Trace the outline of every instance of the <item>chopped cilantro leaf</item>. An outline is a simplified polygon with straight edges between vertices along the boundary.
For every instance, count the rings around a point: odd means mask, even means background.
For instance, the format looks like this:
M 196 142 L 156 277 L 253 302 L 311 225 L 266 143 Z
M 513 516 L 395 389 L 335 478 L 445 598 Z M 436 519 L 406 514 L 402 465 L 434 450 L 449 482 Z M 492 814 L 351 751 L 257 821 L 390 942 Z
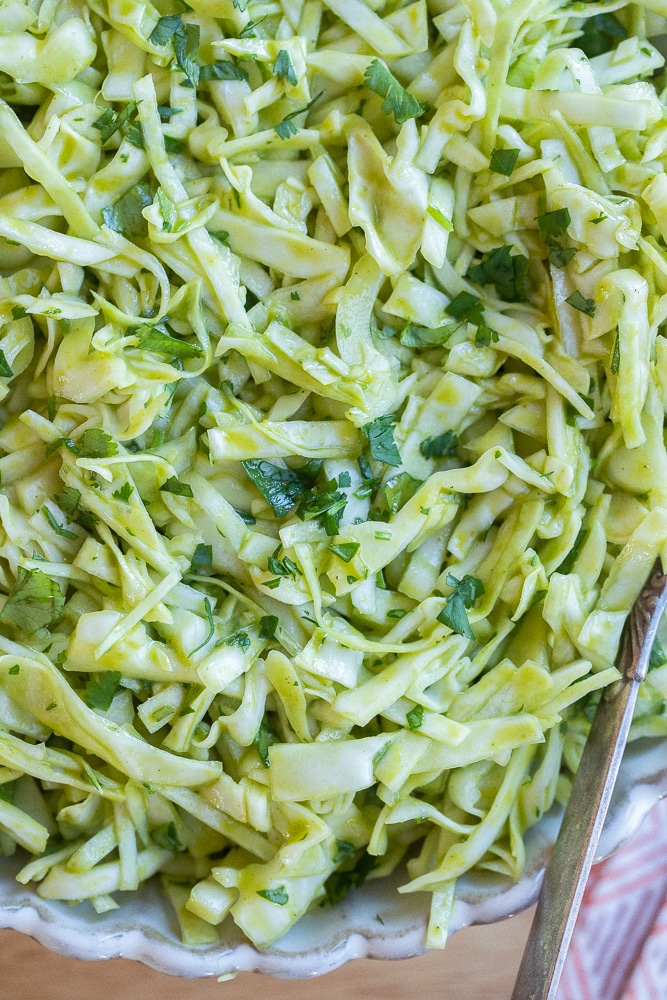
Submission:
M 370 873 L 376 867 L 377 859 L 363 851 L 352 868 L 334 871 L 327 879 L 324 885 L 325 893 L 325 899 L 321 905 L 336 905 L 344 899 L 352 888 L 358 888 L 363 884 Z
M 469 639 L 475 638 L 466 613 L 473 605 L 476 599 L 485 593 L 485 588 L 481 581 L 467 573 L 460 581 L 450 573 L 446 579 L 447 585 L 454 588 L 453 592 L 447 597 L 445 605 L 437 617 L 437 620 L 446 625 L 454 632 Z
M 268 15 L 264 14 L 255 20 L 249 20 L 239 34 L 239 38 L 242 39 L 252 38 L 256 37 L 255 31 L 254 29 L 265 20 Z
M 9 378 L 13 376 L 14 372 L 7 360 L 4 350 L 0 349 L 0 377 L 4 377 Z
M 422 726 L 424 717 L 424 708 L 420 705 L 416 705 L 406 714 L 406 718 L 410 730 L 417 730 Z
M 386 514 L 389 518 L 396 514 L 416 492 L 422 484 L 422 481 L 403 471 L 393 475 L 387 479 L 382 488 L 382 495 L 386 505 Z
M 77 489 L 66 485 L 63 490 L 55 495 L 55 499 L 62 511 L 70 517 L 74 516 L 78 508 L 81 497 L 81 492 Z
M 182 482 L 175 476 L 171 476 L 159 487 L 160 491 L 170 493 L 174 495 L 190 498 L 193 498 L 193 491 L 189 484 Z
M 220 60 L 200 68 L 200 81 L 239 80 L 248 80 L 248 75 L 246 71 L 234 63 L 230 60 Z
M 159 46 L 163 46 L 169 43 L 176 32 L 180 29 L 182 22 L 181 15 L 168 15 L 160 18 L 154 28 L 149 37 L 149 41 L 154 45 Z
M 414 348 L 418 348 L 442 345 L 447 341 L 456 328 L 454 324 L 447 324 L 437 328 L 426 328 L 407 323 L 400 335 L 400 341 L 402 345 Z
M 262 890 L 257 890 L 257 894 L 272 903 L 279 905 L 284 905 L 288 903 L 289 898 L 284 885 L 281 885 L 276 887 Z
M 453 431 L 449 430 L 435 437 L 428 437 L 423 440 L 420 445 L 420 452 L 426 458 L 436 458 L 454 455 L 459 445 L 459 438 Z
M 395 414 L 385 414 L 362 426 L 361 431 L 369 442 L 370 454 L 375 460 L 380 461 L 392 466 L 399 466 L 402 460 L 394 439 L 393 430 L 395 423 Z
M 278 77 L 286 79 L 290 85 L 295 86 L 298 81 L 292 61 L 288 52 L 284 49 L 280 49 L 273 67 L 273 73 Z
M 499 342 L 499 333 L 483 323 L 480 323 L 477 328 L 474 342 L 476 347 L 484 347 L 488 346 L 493 342 Z
M 162 230 L 166 232 L 171 232 L 177 220 L 177 215 L 175 207 L 173 203 L 159 186 L 156 193 L 156 198 L 162 221 Z
M 627 37 L 627 33 L 624 27 L 612 13 L 603 12 L 586 19 L 582 27 L 582 35 L 570 44 L 575 47 L 579 48 L 590 58 L 609 52 L 617 45 L 619 41 Z
M 179 29 L 174 33 L 171 40 L 177 63 L 179 67 L 185 75 L 189 84 L 194 87 L 198 86 L 200 70 L 197 59 L 200 37 L 200 27 L 197 23 L 189 23 L 181 24 Z
M 103 711 L 108 711 L 115 695 L 120 685 L 121 675 L 120 671 L 104 671 L 93 675 L 85 684 L 85 699 L 89 707 Z
M 291 112 L 284 117 L 281 122 L 274 126 L 274 129 L 282 140 L 286 140 L 292 135 L 296 135 L 299 129 L 294 124 L 294 119 L 299 116 L 308 112 L 323 95 L 324 91 L 320 91 L 312 100 L 305 105 Z
M 482 307 L 480 298 L 468 292 L 463 291 L 457 294 L 453 300 L 446 306 L 445 311 L 456 319 L 466 320 L 474 324 L 478 324 L 482 322 Z
M 17 305 L 13 306 L 11 311 L 13 320 L 17 320 L 25 317 L 28 315 L 26 309 L 22 306 Z
M 561 269 L 567 265 L 571 259 L 575 256 L 577 252 L 575 248 L 564 248 L 554 240 L 549 251 L 548 258 L 549 262 L 555 267 Z
M 297 471 L 275 465 L 267 461 L 259 459 L 242 462 L 243 467 L 262 495 L 270 504 L 276 517 L 285 517 L 308 489 L 308 485 Z
M 85 430 L 76 443 L 79 456 L 92 458 L 109 457 L 116 455 L 118 451 L 118 446 L 116 441 L 108 434 L 100 429 L 94 428 Z
M 329 546 L 329 551 L 330 551 L 344 562 L 348 564 L 356 554 L 360 547 L 359 543 L 353 542 L 341 543 L 335 545 Z
M 250 636 L 248 634 L 244 629 L 242 629 L 225 638 L 223 644 L 231 647 L 235 646 L 240 648 L 244 652 L 250 648 L 251 642 Z M 218 643 L 215 645 L 219 645 L 222 643 Z
M 188 656 L 192 656 L 201 649 L 206 646 L 213 636 L 215 631 L 215 625 L 213 617 L 211 603 L 209 597 L 204 597 L 204 608 L 208 625 L 208 633 L 203 641 L 197 646 L 189 652 Z
M 259 622 L 260 626 L 259 637 L 264 640 L 270 640 L 274 638 L 279 622 L 278 616 L 272 615 L 261 616 Z
M 515 167 L 520 151 L 514 148 L 508 149 L 504 149 L 494 148 L 491 155 L 489 169 L 494 172 L 507 176 L 511 175 Z
M 160 118 L 162 122 L 166 122 L 170 121 L 172 117 L 182 113 L 182 109 L 173 107 L 166 105 L 160 105 L 157 109 Z
M 270 766 L 268 750 L 270 746 L 274 745 L 278 740 L 270 724 L 266 715 L 265 715 L 254 738 L 253 743 L 265 768 Z
M 612 374 L 617 375 L 620 368 L 620 344 L 619 335 L 617 331 L 614 342 L 610 368 Z
M 39 569 L 29 570 L 19 566 L 15 583 L 0 614 L 0 620 L 10 623 L 26 635 L 31 635 L 39 629 L 44 628 L 61 617 L 65 600 L 59 585 Z
M 125 482 L 120 488 L 112 493 L 113 498 L 125 503 L 128 503 L 131 496 L 134 491 L 134 486 L 128 482 Z
M 649 659 L 648 670 L 653 670 L 663 666 L 667 663 L 667 655 L 658 639 L 655 639 L 651 650 Z
M 144 149 L 145 146 L 142 127 L 139 121 L 134 121 L 129 126 L 125 134 L 125 138 L 130 144 L 139 149 Z M 127 162 L 127 155 L 126 153 L 123 162 Z
M 121 128 L 123 124 L 132 120 L 137 116 L 138 110 L 138 103 L 135 101 L 129 101 L 121 111 L 117 112 L 110 108 L 105 109 L 102 115 L 93 123 L 93 127 L 99 130 L 102 144 L 105 144 L 112 135 Z
M 399 83 L 383 62 L 376 58 L 370 64 L 363 75 L 369 89 L 383 98 L 382 109 L 387 115 L 393 115 L 398 124 L 402 124 L 409 119 L 418 117 L 424 112 L 425 107 Z
M 44 505 L 41 510 L 51 529 L 57 534 L 62 537 L 70 539 L 76 539 L 78 534 L 66 528 L 57 521 L 48 507 Z
M 477 284 L 482 285 L 493 284 L 499 297 L 508 302 L 525 301 L 525 285 L 528 269 L 528 259 L 521 254 L 511 254 L 511 247 L 506 244 L 487 253 L 479 264 L 469 269 L 468 277 Z
M 204 573 L 209 571 L 212 567 L 212 546 L 202 543 L 198 543 L 193 554 L 190 566 L 190 573 Z
M 301 571 L 295 562 L 288 557 L 282 559 L 278 558 L 278 554 L 282 546 L 278 545 L 274 552 L 268 559 L 267 567 L 269 572 L 273 573 L 276 577 L 289 577 L 295 579 L 297 575 L 302 575 Z
M 307 521 L 316 519 L 320 520 L 328 534 L 333 536 L 338 533 L 338 527 L 347 502 L 346 494 L 338 491 L 338 482 L 334 479 L 308 490 L 303 494 L 296 511 L 297 516 L 302 520 Z
M 336 852 L 333 859 L 335 864 L 339 864 L 345 860 L 354 857 L 356 850 L 353 844 L 346 840 L 336 839 L 335 844 L 336 848 Z
M 202 348 L 197 344 L 189 344 L 175 337 L 168 333 L 164 323 L 154 325 L 146 324 L 130 329 L 128 333 L 138 338 L 137 346 L 141 349 L 156 353 L 168 355 L 174 358 L 183 358 L 198 357 L 203 354 Z
M 550 236 L 557 237 L 562 235 L 566 232 L 571 220 L 569 211 L 566 207 L 544 213 L 537 218 L 539 228 L 543 236 Z
M 595 315 L 596 306 L 594 300 L 583 296 L 579 290 L 575 290 L 565 301 L 574 308 L 582 312 L 591 317 Z
M 256 518 L 248 512 L 238 508 L 233 508 L 236 514 L 242 519 L 245 524 L 250 525 L 256 524 Z
M 132 187 L 115 202 L 102 210 L 103 221 L 111 229 L 130 239 L 144 238 L 148 232 L 147 223 L 142 214 L 143 209 L 152 204 L 153 198 L 148 183 L 140 182 Z
M 171 851 L 176 852 L 183 850 L 183 846 L 180 841 L 177 834 L 175 823 L 172 820 L 153 829 L 150 834 L 151 840 L 157 845 Z

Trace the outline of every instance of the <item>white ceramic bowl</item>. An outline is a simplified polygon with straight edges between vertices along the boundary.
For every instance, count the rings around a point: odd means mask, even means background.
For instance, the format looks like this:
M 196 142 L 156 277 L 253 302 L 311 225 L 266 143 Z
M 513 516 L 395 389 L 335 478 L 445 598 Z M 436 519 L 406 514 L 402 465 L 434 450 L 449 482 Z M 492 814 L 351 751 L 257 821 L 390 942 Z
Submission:
M 148 883 L 138 892 L 119 895 L 120 909 L 97 916 L 88 902 L 75 907 L 38 898 L 32 889 L 15 882 L 14 875 L 24 861 L 16 859 L 0 860 L 0 927 L 11 928 L 32 936 L 48 948 L 71 957 L 94 960 L 122 957 L 138 960 L 162 972 L 185 977 L 230 976 L 239 971 L 255 971 L 281 978 L 304 978 L 323 974 L 359 957 L 393 959 L 410 957 L 423 952 L 429 899 L 426 894 L 399 895 L 394 889 L 406 877 L 373 881 L 353 892 L 337 907 L 315 908 L 288 934 L 266 952 L 259 952 L 228 922 L 219 945 L 194 948 L 182 945 L 174 916 L 158 885 Z M 524 875 L 518 884 L 484 873 L 461 880 L 451 931 L 474 924 L 495 922 L 523 910 L 535 902 L 544 866 L 557 831 L 559 817 L 555 814 L 545 817 L 527 837 L 528 859 Z M 667 764 L 664 741 L 631 745 L 626 755 L 599 848 L 599 858 L 608 856 L 633 834 L 651 807 L 667 793 Z

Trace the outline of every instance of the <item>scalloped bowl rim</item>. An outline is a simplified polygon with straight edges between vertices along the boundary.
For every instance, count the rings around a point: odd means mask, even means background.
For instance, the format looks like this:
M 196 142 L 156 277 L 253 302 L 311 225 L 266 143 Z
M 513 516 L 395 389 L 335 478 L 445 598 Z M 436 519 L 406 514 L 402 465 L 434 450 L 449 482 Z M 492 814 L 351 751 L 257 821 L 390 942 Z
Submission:
M 334 908 L 315 907 L 286 935 L 267 950 L 260 952 L 232 926 L 217 945 L 191 947 L 182 944 L 174 914 L 155 880 L 121 899 L 120 908 L 98 916 L 87 902 L 76 907 L 37 897 L 34 890 L 14 880 L 21 861 L 11 858 L 0 860 L 0 925 L 31 936 L 47 948 L 64 956 L 93 961 L 121 957 L 138 961 L 160 972 L 187 978 L 213 977 L 230 978 L 245 970 L 285 979 L 299 979 L 322 975 L 358 958 L 403 959 L 424 953 L 429 898 L 427 894 L 399 894 L 395 888 L 405 880 L 404 872 L 368 883 Z M 527 862 L 524 874 L 517 884 L 485 872 L 460 880 L 450 933 L 471 925 L 491 923 L 511 916 L 531 906 L 536 899 L 544 870 L 561 818 L 554 809 L 526 836 Z M 626 753 L 598 850 L 598 860 L 610 855 L 632 836 L 650 809 L 667 793 L 667 769 L 664 740 L 643 741 L 630 747 Z

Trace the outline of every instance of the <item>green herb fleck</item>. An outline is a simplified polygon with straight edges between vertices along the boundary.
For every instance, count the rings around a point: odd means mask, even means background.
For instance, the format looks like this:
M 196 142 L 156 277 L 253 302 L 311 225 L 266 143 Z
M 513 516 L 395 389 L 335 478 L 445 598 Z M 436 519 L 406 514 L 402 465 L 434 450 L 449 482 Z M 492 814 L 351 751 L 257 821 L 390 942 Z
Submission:
M 148 232 L 147 223 L 142 214 L 143 209 L 152 204 L 153 198 L 149 185 L 145 182 L 140 182 L 132 187 L 119 199 L 111 205 L 105 207 L 102 211 L 103 221 L 109 228 L 132 240 L 146 237 Z
M 493 284 L 499 297 L 508 302 L 525 301 L 525 287 L 528 269 L 528 259 L 521 254 L 511 254 L 511 247 L 506 244 L 487 253 L 479 264 L 469 269 L 468 277 L 477 284 L 482 285 Z
M 415 705 L 406 715 L 406 719 L 410 730 L 417 730 L 422 726 L 424 718 L 424 708 L 420 705 Z
M 0 613 L 0 620 L 10 623 L 26 635 L 33 635 L 38 629 L 47 627 L 62 616 L 65 600 L 59 585 L 39 569 L 27 570 L 19 565 L 15 583 Z
M 7 360 L 4 350 L 0 349 L 0 377 L 11 378 L 14 374 L 14 372 Z
M 190 566 L 190 572 L 197 574 L 205 573 L 211 570 L 212 566 L 212 546 L 202 543 L 198 543 L 193 554 Z
M 254 738 L 253 743 L 265 767 L 270 767 L 269 756 L 269 748 L 278 741 L 276 736 L 268 720 L 268 717 L 265 715 Z
M 259 634 L 260 639 L 267 641 L 274 638 L 279 624 L 279 620 L 278 616 L 272 615 L 261 616 L 259 623 L 260 627 Z
M 569 210 L 565 207 L 544 213 L 537 218 L 539 228 L 543 236 L 550 236 L 557 237 L 563 235 L 566 231 L 571 221 Z
M 90 708 L 108 711 L 115 695 L 119 688 L 122 675 L 119 671 L 103 671 L 93 675 L 85 684 L 85 699 Z
M 215 631 L 215 625 L 212 612 L 211 600 L 206 596 L 204 599 L 204 608 L 208 625 L 208 632 L 203 641 L 187 655 L 191 657 L 205 646 L 206 646 L 213 636 Z
M 297 76 L 292 61 L 288 52 L 284 49 L 280 49 L 273 67 L 273 73 L 278 77 L 286 79 L 291 86 L 296 86 L 298 81 Z
M 134 486 L 128 482 L 126 482 L 118 489 L 112 492 L 112 497 L 121 502 L 128 503 L 134 491 Z
M 459 438 L 453 431 L 449 430 L 435 437 L 428 437 L 423 440 L 420 445 L 420 451 L 423 456 L 428 459 L 446 457 L 455 454 L 459 444 Z
M 111 108 L 107 108 L 99 118 L 93 123 L 93 127 L 99 130 L 102 144 L 105 144 L 111 136 L 122 127 L 122 125 L 133 120 L 137 116 L 138 110 L 138 103 L 135 101 L 129 101 L 121 111 L 115 112 Z
M 257 894 L 270 902 L 281 906 L 286 904 L 290 901 L 284 885 L 281 885 L 276 887 L 262 890 L 257 890 Z
M 375 460 L 380 461 L 392 466 L 399 466 L 402 460 L 394 439 L 393 430 L 395 423 L 395 415 L 391 413 L 379 417 L 372 421 L 362 426 L 361 431 L 369 442 L 370 454 Z
M 176 852 L 183 850 L 183 846 L 180 841 L 177 834 L 175 823 L 172 820 L 153 829 L 150 834 L 151 839 L 156 845 L 171 851 Z
M 618 331 L 615 336 L 610 368 L 613 375 L 618 375 L 620 366 L 620 341 Z
M 200 68 L 200 81 L 239 80 L 248 81 L 248 75 L 245 70 L 238 66 L 230 60 L 221 60 Z
M 171 494 L 188 498 L 193 498 L 194 495 L 192 489 L 189 484 L 180 481 L 176 476 L 171 476 L 160 486 L 159 491 L 171 493 Z
M 516 165 L 520 152 L 517 148 L 504 149 L 494 148 L 491 155 L 489 169 L 499 174 L 507 176 L 511 175 Z
M 596 308 L 594 300 L 583 296 L 579 290 L 575 290 L 565 301 L 574 308 L 591 317 L 595 315 Z
M 399 83 L 383 62 L 376 58 L 370 64 L 363 75 L 369 89 L 383 98 L 382 109 L 387 115 L 393 115 L 398 124 L 402 124 L 409 119 L 418 117 L 425 111 L 425 107 Z
M 453 592 L 447 597 L 445 605 L 437 617 L 437 620 L 449 627 L 452 631 L 469 639 L 475 639 L 466 611 L 473 607 L 474 602 L 485 593 L 484 584 L 477 578 L 467 573 L 460 581 L 449 573 L 446 579 L 447 585 L 454 588 Z
M 346 543 L 340 543 L 335 545 L 329 546 L 329 551 L 330 551 L 344 562 L 349 563 L 356 554 L 360 547 L 359 543 L 353 542 Z
M 66 528 L 57 521 L 48 507 L 45 504 L 41 509 L 41 511 L 51 528 L 57 535 L 70 539 L 76 539 L 78 534 Z

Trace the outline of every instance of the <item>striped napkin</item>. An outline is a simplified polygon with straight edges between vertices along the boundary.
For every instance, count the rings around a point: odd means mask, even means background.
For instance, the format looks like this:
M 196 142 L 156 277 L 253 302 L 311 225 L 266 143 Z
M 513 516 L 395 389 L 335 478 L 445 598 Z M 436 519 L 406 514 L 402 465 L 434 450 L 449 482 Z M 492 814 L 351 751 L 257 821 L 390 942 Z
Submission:
M 558 991 L 558 1000 L 667 1000 L 667 798 L 652 809 L 633 838 L 610 858 L 592 868 Z

